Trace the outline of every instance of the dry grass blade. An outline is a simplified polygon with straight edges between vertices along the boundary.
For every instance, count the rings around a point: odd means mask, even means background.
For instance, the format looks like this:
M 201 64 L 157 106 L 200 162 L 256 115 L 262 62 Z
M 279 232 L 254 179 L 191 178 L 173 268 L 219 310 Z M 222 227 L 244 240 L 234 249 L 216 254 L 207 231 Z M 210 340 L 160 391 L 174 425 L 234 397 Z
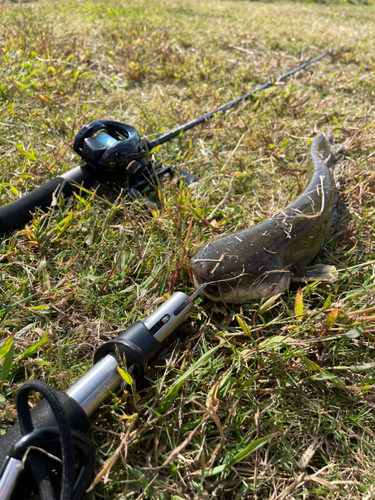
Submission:
M 259 469 L 260 453 L 260 449 L 258 449 L 256 453 L 256 456 L 254 470 L 254 477 L 253 481 L 254 487 L 254 491 L 258 490 L 257 489 L 257 484 Z M 254 415 L 254 419 L 256 428 L 256 439 L 258 439 L 261 437 L 260 426 L 260 414 L 259 407 Z M 254 497 L 257 498 L 257 494 L 255 493 Z
M 298 487 L 306 482 L 306 473 L 302 473 L 286 488 L 285 488 L 283 492 L 276 496 L 272 496 L 269 500 L 283 500 Z
M 86 491 L 89 492 L 93 490 L 98 483 L 103 480 L 105 484 L 108 480 L 108 477 L 111 470 L 123 450 L 125 451 L 124 456 L 124 461 L 126 461 L 127 453 L 127 444 L 131 430 L 137 420 L 138 415 L 136 414 L 129 418 L 126 432 L 124 436 L 122 437 L 119 445 L 112 456 L 102 468 L 96 476 L 92 483 Z
M 142 470 L 155 472 L 160 471 L 165 468 L 174 460 L 178 457 L 178 456 L 186 447 L 193 439 L 197 433 L 201 430 L 207 418 L 206 416 L 195 428 L 194 430 L 190 432 L 187 438 L 177 447 L 173 450 L 161 466 L 155 467 L 141 467 Z

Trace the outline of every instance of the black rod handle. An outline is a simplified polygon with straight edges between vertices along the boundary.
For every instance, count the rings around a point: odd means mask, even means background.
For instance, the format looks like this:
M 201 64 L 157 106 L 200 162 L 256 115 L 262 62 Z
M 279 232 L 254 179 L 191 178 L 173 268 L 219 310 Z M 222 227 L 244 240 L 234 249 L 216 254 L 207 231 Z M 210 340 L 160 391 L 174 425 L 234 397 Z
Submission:
M 56 178 L 51 180 L 42 186 L 36 189 L 19 199 L 0 208 L 0 234 L 5 234 L 24 225 L 33 218 L 33 214 L 37 208 L 44 210 L 51 205 L 54 193 L 60 189 L 65 196 L 69 196 L 75 191 L 79 191 L 80 186 L 87 188 L 91 186 L 95 180 L 93 173 L 88 170 L 86 166 L 79 166 Z

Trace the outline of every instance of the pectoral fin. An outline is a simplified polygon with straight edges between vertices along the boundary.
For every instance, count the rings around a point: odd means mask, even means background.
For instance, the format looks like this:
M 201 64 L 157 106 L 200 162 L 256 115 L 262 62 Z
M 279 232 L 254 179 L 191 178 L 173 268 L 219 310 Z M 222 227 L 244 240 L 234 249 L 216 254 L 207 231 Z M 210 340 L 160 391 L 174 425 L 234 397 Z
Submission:
M 338 277 L 338 272 L 335 266 L 329 265 L 319 264 L 315 264 L 315 265 L 303 267 L 297 271 L 292 273 L 291 278 L 292 282 L 311 281 L 324 281 L 331 282 L 335 281 Z

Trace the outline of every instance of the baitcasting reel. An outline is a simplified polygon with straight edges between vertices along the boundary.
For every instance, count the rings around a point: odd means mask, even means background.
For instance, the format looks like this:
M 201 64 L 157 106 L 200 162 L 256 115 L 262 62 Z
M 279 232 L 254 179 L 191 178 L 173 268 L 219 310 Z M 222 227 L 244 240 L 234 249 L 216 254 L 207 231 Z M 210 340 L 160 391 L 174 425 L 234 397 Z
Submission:
M 74 151 L 81 156 L 86 163 L 87 168 L 91 171 L 99 182 L 108 181 L 112 182 L 117 180 L 126 179 L 129 186 L 124 190 L 124 194 L 134 199 L 144 199 L 140 192 L 148 186 L 157 186 L 157 179 L 168 173 L 172 178 L 177 172 L 186 184 L 198 181 L 196 177 L 179 168 L 170 166 L 163 167 L 161 163 L 155 165 L 151 152 L 154 145 L 145 138 L 141 139 L 134 127 L 114 121 L 101 120 L 92 122 L 84 126 L 77 134 L 73 146 Z M 151 202 L 147 201 L 148 206 L 156 206 Z
M 82 157 L 87 163 L 87 165 L 93 172 L 98 181 L 114 181 L 122 177 L 127 176 L 130 184 L 135 182 L 141 176 L 148 176 L 152 163 L 147 140 L 140 138 L 136 130 L 131 126 L 114 121 L 104 120 L 100 121 L 95 121 L 85 125 L 77 134 L 74 141 L 73 146 L 74 151 Z

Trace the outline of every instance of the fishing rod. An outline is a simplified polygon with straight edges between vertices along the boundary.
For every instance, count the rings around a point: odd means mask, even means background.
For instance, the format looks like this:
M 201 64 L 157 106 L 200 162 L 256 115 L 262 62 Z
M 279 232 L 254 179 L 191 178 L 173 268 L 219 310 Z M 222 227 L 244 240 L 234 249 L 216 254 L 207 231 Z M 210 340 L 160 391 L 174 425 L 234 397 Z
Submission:
M 129 377 L 139 383 L 143 378 L 148 365 L 155 359 L 162 349 L 162 343 L 172 334 L 190 317 L 194 310 L 194 301 L 204 289 L 205 285 L 189 296 L 181 292 L 176 292 L 150 315 L 142 321 L 138 321 L 124 331 L 116 338 L 102 344 L 94 355 L 94 365 L 65 392 L 54 390 L 43 382 L 38 381 L 26 382 L 18 391 L 16 401 L 19 421 L 0 437 L 0 465 L 2 469 L 0 480 L 0 500 L 25 500 L 39 491 L 41 500 L 53 500 L 55 496 L 50 472 L 60 466 L 52 456 L 59 457 L 62 462 L 60 500 L 77 500 L 83 495 L 90 481 L 95 461 L 94 447 L 86 436 L 90 426 L 89 418 L 93 416 L 103 402 L 119 389 L 124 380 L 119 369 L 126 370 Z M 30 412 L 27 399 L 32 389 L 44 395 L 44 399 Z M 74 455 L 78 463 L 74 468 Z
M 35 212 L 38 208 L 44 210 L 51 206 L 54 196 L 60 194 L 68 197 L 81 188 L 89 188 L 96 182 L 109 182 L 114 183 L 126 181 L 127 187 L 122 190 L 122 194 L 134 200 L 138 199 L 143 204 L 153 209 L 156 205 L 142 196 L 142 191 L 149 187 L 155 188 L 161 178 L 166 175 L 172 176 L 179 175 L 182 181 L 189 185 L 198 180 L 195 176 L 178 167 L 168 165 L 164 167 L 162 163 L 155 164 L 151 153 L 158 146 L 167 142 L 213 117 L 224 112 L 260 91 L 264 90 L 276 84 L 305 69 L 309 66 L 338 51 L 343 47 L 354 42 L 358 37 L 345 43 L 337 49 L 331 49 L 274 79 L 269 79 L 266 83 L 231 101 L 213 110 L 150 141 L 147 137 L 141 138 L 134 127 L 118 122 L 107 120 L 94 121 L 85 125 L 76 135 L 73 145 L 73 150 L 86 162 L 83 166 L 78 166 L 59 176 L 11 203 L 0 208 L 0 234 L 4 234 L 22 226 L 32 219 Z

